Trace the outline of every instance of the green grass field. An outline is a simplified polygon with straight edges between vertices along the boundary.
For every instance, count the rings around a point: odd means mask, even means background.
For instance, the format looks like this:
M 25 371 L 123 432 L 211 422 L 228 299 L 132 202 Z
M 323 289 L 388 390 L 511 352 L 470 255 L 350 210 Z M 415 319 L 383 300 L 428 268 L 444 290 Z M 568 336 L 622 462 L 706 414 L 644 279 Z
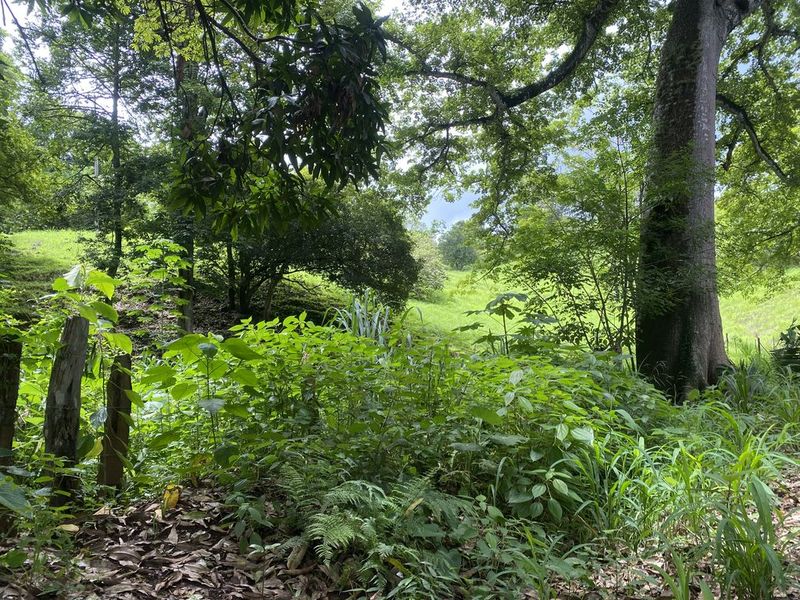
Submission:
M 90 232 L 67 230 L 33 230 L 11 234 L 9 238 L 12 246 L 5 248 L 0 246 L 0 274 L 14 284 L 15 292 L 10 306 L 4 307 L 14 313 L 26 314 L 32 301 L 52 291 L 52 282 L 79 262 L 82 249 L 79 238 Z
M 48 293 L 53 280 L 67 271 L 80 260 L 81 250 L 79 238 L 89 232 L 63 230 L 36 230 L 11 234 L 12 250 L 1 254 L 0 273 L 14 283 L 18 290 L 17 299 L 24 303 Z M 781 331 L 785 330 L 795 318 L 800 319 L 800 286 L 794 286 L 768 294 L 764 293 L 749 297 L 738 293 L 720 299 L 723 322 L 732 355 L 746 353 L 755 347 L 757 336 L 766 349 L 773 347 Z M 445 287 L 435 302 L 411 301 L 407 322 L 450 334 L 455 328 L 478 321 L 497 333 L 500 329 L 500 323 L 488 315 L 465 315 L 467 311 L 481 309 L 500 293 L 511 290 L 494 280 L 467 272 L 449 271 Z M 458 340 L 468 343 L 479 336 L 477 331 L 454 334 Z
M 412 310 L 407 318 L 412 321 L 421 321 L 423 325 L 443 332 L 450 332 L 459 327 L 476 322 L 483 323 L 495 332 L 499 332 L 500 324 L 488 315 L 465 315 L 467 311 L 483 309 L 487 303 L 506 290 L 498 283 L 487 278 L 479 279 L 479 277 L 468 272 L 449 271 L 447 281 L 436 302 L 425 302 L 413 299 L 408 303 Z M 473 331 L 459 334 L 455 336 L 469 341 L 480 335 Z
M 763 292 L 748 296 L 738 293 L 721 298 L 720 303 L 724 329 L 729 343 L 729 350 L 734 358 L 751 353 L 756 347 L 759 337 L 764 348 L 771 349 L 778 340 L 780 333 L 788 328 L 796 317 L 800 322 L 800 287 L 790 287 L 768 295 Z M 498 333 L 500 325 L 496 320 L 484 315 L 464 315 L 466 311 L 480 309 L 500 293 L 512 290 L 495 281 L 486 278 L 478 280 L 468 272 L 449 271 L 446 286 L 437 302 L 410 301 L 410 305 L 421 310 L 423 323 L 427 326 L 445 332 L 476 321 L 484 323 Z M 480 335 L 475 332 L 466 332 L 456 335 L 460 340 L 469 341 Z

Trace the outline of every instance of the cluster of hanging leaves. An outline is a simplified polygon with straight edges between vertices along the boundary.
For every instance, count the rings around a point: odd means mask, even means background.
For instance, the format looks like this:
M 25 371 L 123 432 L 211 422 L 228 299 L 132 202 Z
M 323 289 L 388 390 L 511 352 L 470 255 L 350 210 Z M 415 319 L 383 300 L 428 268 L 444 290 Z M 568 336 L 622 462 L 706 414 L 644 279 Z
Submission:
M 363 3 L 337 14 L 314 0 L 227 0 L 220 2 L 173 0 L 147 0 L 136 7 L 135 48 L 171 60 L 178 108 L 175 126 L 181 140 L 180 163 L 173 186 L 174 207 L 201 215 L 212 214 L 219 229 L 234 230 L 325 211 L 325 195 L 306 193 L 306 182 L 319 179 L 327 190 L 377 177 L 381 158 L 388 151 L 384 132 L 388 114 L 381 102 L 376 69 L 387 57 L 382 24 Z M 131 7 L 121 0 L 110 6 L 103 2 L 35 0 L 42 11 L 57 12 L 89 28 L 110 14 L 131 15 Z
M 229 95 L 231 113 L 209 129 L 198 133 L 188 144 L 174 193 L 176 206 L 203 214 L 216 213 L 218 228 L 235 231 L 238 226 L 255 227 L 266 221 L 275 222 L 324 209 L 325 194 L 307 193 L 307 181 L 320 180 L 328 190 L 377 176 L 381 156 L 388 150 L 383 136 L 387 113 L 380 102 L 376 63 L 385 60 L 386 50 L 380 19 L 375 20 L 367 7 L 359 4 L 345 24 L 324 19 L 314 8 L 308 8 L 287 24 L 284 11 L 275 15 L 274 30 L 285 32 L 258 39 L 245 24 L 240 25 L 250 36 L 250 41 L 238 40 L 239 45 L 253 43 L 249 88 L 236 98 L 221 81 L 223 100 Z M 241 13 L 235 19 L 246 19 Z

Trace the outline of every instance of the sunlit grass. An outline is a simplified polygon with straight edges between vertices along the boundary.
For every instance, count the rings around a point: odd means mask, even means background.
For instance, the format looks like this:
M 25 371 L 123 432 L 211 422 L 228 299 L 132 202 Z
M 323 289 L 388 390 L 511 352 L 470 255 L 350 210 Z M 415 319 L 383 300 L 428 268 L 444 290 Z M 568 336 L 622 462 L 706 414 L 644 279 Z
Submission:
M 747 295 L 738 293 L 720 298 L 720 304 L 724 330 L 731 355 L 734 359 L 755 354 L 759 338 L 763 352 L 773 348 L 781 332 L 787 329 L 795 317 L 800 321 L 800 288 L 792 286 L 769 294 L 765 290 Z M 502 292 L 513 291 L 501 283 L 467 272 L 449 271 L 445 288 L 436 302 L 411 301 L 409 305 L 418 308 L 422 314 L 422 320 L 425 325 L 443 333 L 449 332 L 458 327 L 477 321 L 485 323 L 495 331 L 499 331 L 499 324 L 486 315 L 465 315 L 466 311 L 480 309 Z M 457 337 L 471 340 L 478 336 L 475 332 L 467 332 Z
M 757 337 L 765 351 L 771 349 L 777 341 L 779 336 L 795 318 L 800 319 L 800 288 L 792 286 L 777 291 L 759 290 L 750 296 L 737 293 L 720 299 L 724 331 L 733 357 L 752 354 L 757 351 Z M 21 297 L 30 300 L 49 292 L 52 281 L 80 261 L 82 249 L 79 239 L 90 232 L 67 230 L 32 230 L 15 233 L 10 236 L 15 251 L 3 258 L 0 270 L 19 288 Z M 466 315 L 467 311 L 481 309 L 499 294 L 511 290 L 507 286 L 488 277 L 464 271 L 449 271 L 445 287 L 434 302 L 411 300 L 407 323 L 423 325 L 440 333 L 452 333 L 454 329 L 478 321 L 497 332 L 501 325 L 487 315 Z M 325 282 L 320 278 L 303 274 L 304 287 L 287 285 L 281 289 L 276 305 L 292 305 L 289 296 L 303 294 L 305 288 L 318 289 L 335 288 L 337 297 L 346 298 L 347 293 Z M 460 339 L 469 342 L 478 336 L 478 332 L 471 331 L 455 335 Z
M 29 312 L 34 301 L 38 298 L 52 291 L 52 282 L 80 261 L 82 248 L 79 238 L 88 234 L 88 232 L 71 230 L 30 230 L 10 235 L 11 246 L 0 250 L 0 273 L 13 285 L 15 292 L 10 306 L 4 307 L 14 313 L 23 315 Z
M 722 298 L 720 302 L 723 321 L 723 327 L 731 346 L 747 346 L 755 348 L 759 338 L 763 348 L 771 349 L 779 339 L 779 335 L 789 327 L 794 319 L 800 320 L 800 289 L 795 285 L 791 285 L 785 289 L 780 289 L 775 291 L 759 290 L 754 295 L 733 294 Z

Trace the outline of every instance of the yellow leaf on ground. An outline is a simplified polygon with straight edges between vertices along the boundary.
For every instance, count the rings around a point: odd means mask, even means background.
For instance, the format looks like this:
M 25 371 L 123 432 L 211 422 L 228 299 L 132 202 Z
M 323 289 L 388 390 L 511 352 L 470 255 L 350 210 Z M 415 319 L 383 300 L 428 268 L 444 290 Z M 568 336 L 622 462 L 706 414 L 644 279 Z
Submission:
M 58 526 L 58 529 L 70 533 L 76 533 L 79 531 L 79 527 L 77 525 L 71 524 L 62 524 Z
M 168 484 L 165 490 L 163 500 L 163 506 L 165 510 L 170 510 L 175 508 L 180 500 L 181 490 L 181 486 L 173 484 Z

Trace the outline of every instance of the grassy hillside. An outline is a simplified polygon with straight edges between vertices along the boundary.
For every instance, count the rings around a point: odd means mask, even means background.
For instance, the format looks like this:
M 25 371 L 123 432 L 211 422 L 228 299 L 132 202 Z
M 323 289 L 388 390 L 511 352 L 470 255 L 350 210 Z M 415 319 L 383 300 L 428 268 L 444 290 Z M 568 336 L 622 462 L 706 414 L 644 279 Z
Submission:
M 762 346 L 768 349 L 773 347 L 782 331 L 786 330 L 794 318 L 800 319 L 800 287 L 792 287 L 769 294 L 765 293 L 745 296 L 739 293 L 721 298 L 720 302 L 724 328 L 730 345 L 729 350 L 735 356 L 751 352 L 756 346 L 756 337 L 760 338 Z M 490 279 L 479 279 L 467 272 L 450 271 L 445 288 L 436 302 L 411 301 L 411 305 L 421 311 L 423 324 L 444 331 L 451 331 L 455 328 L 477 321 L 484 322 L 497 332 L 499 324 L 488 316 L 478 315 L 465 315 L 466 311 L 482 308 L 499 293 L 513 291 Z M 466 341 L 471 340 L 478 335 L 474 332 L 466 332 L 458 336 Z
M 499 324 L 487 315 L 465 315 L 467 311 L 483 309 L 487 303 L 506 290 L 499 283 L 487 278 L 481 279 L 469 272 L 457 271 L 449 271 L 445 287 L 440 293 L 435 302 L 425 302 L 412 299 L 408 304 L 413 309 L 408 319 L 419 320 L 426 326 L 444 332 L 452 332 L 455 328 L 478 321 L 484 323 L 494 331 L 499 330 Z M 466 332 L 458 336 L 470 342 L 478 334 L 474 332 Z
M 740 293 L 730 295 L 721 299 L 721 307 L 724 329 L 732 343 L 754 347 L 758 336 L 763 346 L 770 348 L 777 342 L 779 335 L 789 327 L 794 319 L 800 320 L 800 284 L 796 283 L 785 289 L 779 289 L 770 293 L 766 290 L 762 290 L 753 296 L 746 296 Z
M 88 232 L 69 230 L 32 230 L 9 235 L 10 245 L 4 244 L 0 247 L 0 276 L 13 283 L 16 293 L 9 308 L 14 312 L 25 314 L 31 301 L 52 291 L 51 286 L 54 279 L 63 274 L 80 261 L 82 249 L 79 240 L 80 236 L 88 235 Z
M 87 232 L 62 230 L 26 231 L 11 235 L 12 249 L 4 252 L 0 264 L 0 274 L 13 281 L 20 291 L 16 298 L 23 304 L 50 291 L 50 286 L 54 278 L 64 273 L 80 260 L 81 250 L 79 238 Z M 800 319 L 800 287 L 790 287 L 770 294 L 764 293 L 754 296 L 735 294 L 720 299 L 724 327 L 734 355 L 756 347 L 756 337 L 760 338 L 763 346 L 770 348 L 776 342 L 781 331 L 785 330 L 795 317 Z M 410 301 L 410 322 L 419 321 L 425 326 L 443 332 L 452 332 L 455 328 L 477 321 L 484 323 L 494 331 L 499 331 L 500 324 L 486 315 L 465 315 L 467 311 L 481 309 L 501 292 L 511 291 L 501 284 L 488 278 L 481 278 L 468 272 L 449 271 L 446 286 L 435 302 Z M 456 334 L 464 343 L 472 340 L 478 335 L 475 331 Z

